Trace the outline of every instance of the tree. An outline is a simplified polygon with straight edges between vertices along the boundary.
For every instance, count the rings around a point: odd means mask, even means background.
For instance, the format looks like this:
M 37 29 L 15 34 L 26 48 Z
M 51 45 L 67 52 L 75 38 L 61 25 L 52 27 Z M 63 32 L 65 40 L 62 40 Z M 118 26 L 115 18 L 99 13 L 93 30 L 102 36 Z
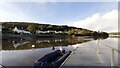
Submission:
M 36 25 L 34 24 L 30 24 L 27 28 L 28 31 L 34 34 L 35 32 L 36 34 Z

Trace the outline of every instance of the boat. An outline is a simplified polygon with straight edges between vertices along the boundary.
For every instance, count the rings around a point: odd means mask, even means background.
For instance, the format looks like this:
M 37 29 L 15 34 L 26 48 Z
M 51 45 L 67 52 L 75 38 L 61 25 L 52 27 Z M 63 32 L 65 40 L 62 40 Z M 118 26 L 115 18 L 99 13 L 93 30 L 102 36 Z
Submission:
M 37 60 L 34 64 L 33 68 L 59 68 L 61 65 L 70 54 L 72 52 L 70 51 L 65 52 L 65 50 L 60 51 L 62 50 L 57 50 L 51 53 L 47 54 L 41 58 Z

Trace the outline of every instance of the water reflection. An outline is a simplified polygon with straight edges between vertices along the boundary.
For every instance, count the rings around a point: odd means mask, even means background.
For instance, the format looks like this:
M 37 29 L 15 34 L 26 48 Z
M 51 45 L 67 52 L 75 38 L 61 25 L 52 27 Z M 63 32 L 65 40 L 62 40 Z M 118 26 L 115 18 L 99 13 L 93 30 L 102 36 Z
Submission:
M 115 54 L 114 56 L 114 50 L 112 48 L 111 51 L 112 49 L 111 54 L 111 66 L 115 66 L 115 56 L 114 58 Z
M 72 57 L 68 59 L 68 61 L 63 65 L 66 66 L 110 66 L 108 67 L 113 68 L 113 66 L 119 66 L 118 62 L 118 58 L 119 50 L 115 48 L 119 47 L 118 46 L 118 40 L 115 40 L 118 38 L 109 38 L 107 39 L 101 40 L 97 40 L 88 42 L 81 44 L 79 44 L 78 48 L 73 52 L 75 53 L 70 56 Z
M 110 66 L 111 66 L 111 68 L 115 68 L 113 66 L 118 66 L 118 61 L 114 60 L 118 58 L 116 55 L 116 54 L 119 54 L 120 52 L 118 49 L 116 49 L 116 46 L 115 46 L 113 44 L 112 45 L 111 44 L 108 45 L 108 44 L 105 43 L 105 42 L 102 41 L 102 42 L 100 40 L 97 40 L 97 43 L 98 45 L 97 46 L 98 46 L 97 48 L 97 50 L 98 51 L 97 53 L 100 60 L 101 61 L 101 63 L 104 63 L 104 61 L 105 59 L 103 60 L 104 57 L 103 56 L 100 50 L 99 46 L 103 45 L 102 46 L 104 46 L 110 49 L 110 52 L 111 54 L 110 57 L 111 59 L 110 59 L 111 61 L 110 61 Z M 111 39 L 111 38 L 108 38 Z M 116 41 L 117 42 L 118 40 Z M 117 39 L 117 38 L 116 39 Z M 118 45 L 117 46 L 118 46 Z
M 102 55 L 99 45 L 100 47 L 100 40 L 97 40 L 97 45 L 98 43 L 97 48 L 97 52 L 96 50 L 98 57 L 99 58 L 101 63 L 104 63 L 103 59 L 103 55 Z
M 59 38 L 45 39 L 46 38 L 42 39 L 38 39 L 29 41 L 27 40 L 19 39 L 15 40 L 17 39 L 14 39 L 10 40 L 12 39 L 6 40 L 2 40 L 2 44 L 3 42 L 2 47 L 3 45 L 2 50 L 17 50 L 32 49 L 34 44 L 34 48 L 43 48 L 57 46 L 61 46 L 74 45 L 74 44 L 87 42 L 93 40 L 93 38 L 78 37 L 73 37 L 75 38 L 72 37 L 70 38 Z
M 102 42 L 99 41 L 101 40 L 97 40 L 97 45 L 98 43 L 97 48 L 97 53 L 99 58 L 101 62 L 101 63 L 105 63 L 104 60 L 106 60 L 102 58 L 104 58 L 100 50 L 99 46 L 101 46 L 101 45 L 106 47 L 109 48 L 110 48 L 111 53 L 110 57 L 111 55 L 111 59 L 109 60 L 111 60 L 110 65 L 112 68 L 115 68 L 112 66 L 116 66 L 116 65 L 115 61 L 116 57 L 118 58 L 118 56 L 115 55 L 115 51 L 118 53 L 116 54 L 120 53 L 120 51 L 119 50 L 115 48 L 116 47 L 112 45 L 112 46 L 109 45 Z M 118 60 L 117 63 L 118 65 Z

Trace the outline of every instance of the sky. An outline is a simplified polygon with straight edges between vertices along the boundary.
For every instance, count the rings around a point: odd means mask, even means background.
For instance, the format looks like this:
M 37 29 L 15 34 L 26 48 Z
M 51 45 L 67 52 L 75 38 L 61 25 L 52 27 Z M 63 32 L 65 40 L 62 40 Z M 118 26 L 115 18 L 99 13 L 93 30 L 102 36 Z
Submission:
M 31 22 L 35 22 L 45 24 L 61 25 L 65 25 L 79 27 L 88 29 L 98 31 L 113 32 L 117 32 L 118 30 L 118 3 L 116 2 L 4 2 L 0 3 L 0 22 L 7 21 L 14 21 L 27 22 L 25 21 Z

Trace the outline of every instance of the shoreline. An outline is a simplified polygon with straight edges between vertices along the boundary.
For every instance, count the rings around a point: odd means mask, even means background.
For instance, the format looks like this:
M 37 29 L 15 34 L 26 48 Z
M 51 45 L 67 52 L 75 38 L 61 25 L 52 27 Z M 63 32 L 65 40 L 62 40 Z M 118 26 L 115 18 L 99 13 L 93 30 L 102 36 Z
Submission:
M 9 39 L 19 39 L 32 40 L 36 39 L 49 38 L 65 38 L 69 37 L 73 38 L 78 37 L 83 37 L 92 38 L 96 40 L 97 39 L 104 39 L 110 37 L 108 36 L 101 35 L 93 36 L 80 36 L 76 35 L 78 36 L 74 35 L 62 34 L 15 34 L 9 33 L 6 33 L 2 34 L 2 40 Z

